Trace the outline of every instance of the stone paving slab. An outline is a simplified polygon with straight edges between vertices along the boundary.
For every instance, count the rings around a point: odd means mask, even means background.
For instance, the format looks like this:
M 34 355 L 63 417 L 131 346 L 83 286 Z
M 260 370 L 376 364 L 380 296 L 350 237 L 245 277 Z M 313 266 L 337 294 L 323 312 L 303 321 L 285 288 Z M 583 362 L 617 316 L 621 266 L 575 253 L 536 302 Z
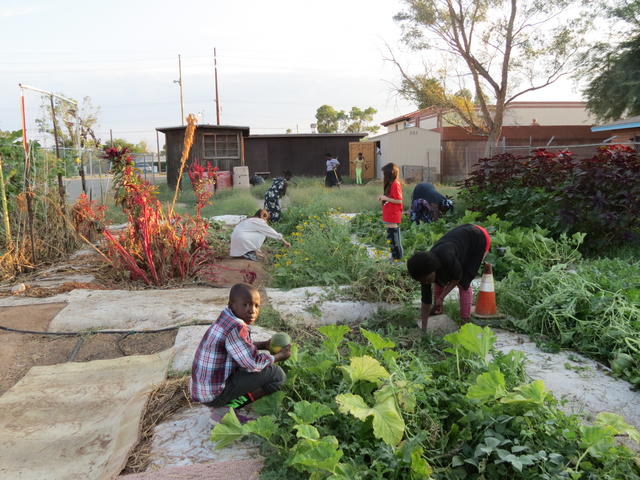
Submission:
M 506 353 L 512 350 L 518 350 L 526 353 L 526 372 L 531 378 L 543 380 L 547 388 L 559 399 L 566 399 L 567 403 L 562 408 L 569 413 L 585 414 L 587 420 L 593 420 L 596 414 L 603 411 L 616 413 L 622 415 L 628 423 L 640 429 L 640 392 L 632 391 L 628 382 L 607 375 L 608 369 L 600 364 L 579 354 L 569 351 L 563 351 L 556 353 L 547 353 L 542 351 L 525 335 L 507 331 L 493 328 L 497 338 L 495 348 Z
M 0 297 L 0 307 L 7 307 L 31 305 L 53 303 L 57 303 L 68 302 L 72 292 L 67 292 L 47 297 L 32 297 L 16 295 L 12 296 Z
M 210 217 L 210 221 L 215 221 L 223 223 L 228 226 L 234 226 L 236 225 L 246 218 L 246 215 L 221 215 L 217 216 Z
M 228 304 L 229 288 L 190 288 L 186 289 L 129 291 L 125 290 L 85 290 L 81 289 L 70 291 L 67 299 L 68 305 L 51 322 L 49 331 L 78 331 L 90 329 L 103 330 L 107 329 L 144 331 L 191 323 L 208 323 L 215 319 Z
M 335 296 L 334 291 L 321 287 L 303 287 L 289 290 L 273 289 L 266 289 L 267 296 L 271 305 L 280 315 L 283 320 L 291 325 L 319 326 L 340 323 L 352 323 L 364 321 L 381 309 L 389 309 L 398 308 L 397 305 L 346 300 L 329 300 L 324 298 L 330 298 Z
M 431 332 L 435 334 L 444 336 L 444 335 L 455 332 L 459 329 L 459 325 L 448 316 L 445 313 L 440 315 L 434 315 L 430 316 L 427 325 L 427 332 Z M 421 321 L 418 317 L 416 324 L 418 328 L 421 328 Z
M 0 398 L 0 478 L 28 480 L 111 479 L 117 476 L 125 465 L 131 448 L 137 443 L 140 420 L 148 395 L 154 386 L 164 380 L 172 351 L 168 350 L 155 355 L 123 357 L 115 359 L 34 367 L 15 385 Z
M 172 364 L 172 369 L 177 372 L 190 371 L 195 353 L 198 346 L 205 333 L 209 327 L 208 325 L 198 326 L 193 326 L 181 327 L 177 333 L 174 346 L 176 352 Z M 253 341 L 268 341 L 275 332 L 255 325 L 251 327 Z
M 171 418 L 155 427 L 150 455 L 150 465 L 147 471 L 153 471 L 163 468 L 194 464 L 213 464 L 232 461 L 259 460 L 259 443 L 254 440 L 240 441 L 221 449 L 214 450 L 215 444 L 209 440 L 212 427 L 209 421 L 211 410 L 203 405 L 195 404 L 190 408 L 184 409 L 174 414 Z
M 226 462 L 219 462 L 212 464 L 197 464 L 178 467 L 174 467 L 164 468 L 159 470 L 129 475 L 118 477 L 123 480 L 229 480 L 257 480 L 263 464 L 262 459 L 251 459 L 249 460 L 238 460 Z

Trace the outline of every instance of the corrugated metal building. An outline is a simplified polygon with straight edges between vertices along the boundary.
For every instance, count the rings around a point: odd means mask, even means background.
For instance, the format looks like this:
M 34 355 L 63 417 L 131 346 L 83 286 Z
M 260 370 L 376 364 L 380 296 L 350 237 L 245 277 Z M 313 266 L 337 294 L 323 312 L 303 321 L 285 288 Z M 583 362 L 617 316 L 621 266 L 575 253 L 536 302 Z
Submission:
M 343 134 L 280 134 L 250 135 L 245 140 L 245 158 L 251 174 L 264 174 L 273 177 L 281 175 L 284 170 L 290 170 L 294 176 L 323 176 L 326 170 L 325 165 L 325 155 L 329 153 L 337 157 L 341 164 L 341 171 L 343 175 L 348 174 L 349 148 L 349 142 L 358 142 L 367 135 L 363 133 L 345 133 Z

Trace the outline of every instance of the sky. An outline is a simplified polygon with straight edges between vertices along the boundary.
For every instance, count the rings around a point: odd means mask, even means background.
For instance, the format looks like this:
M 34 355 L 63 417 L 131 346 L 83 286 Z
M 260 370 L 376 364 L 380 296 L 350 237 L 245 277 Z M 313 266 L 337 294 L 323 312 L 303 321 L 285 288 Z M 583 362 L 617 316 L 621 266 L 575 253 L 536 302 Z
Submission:
M 108 2 L 65 0 L 0 0 L 0 39 L 4 47 L 0 53 L 0 130 L 20 129 L 20 82 L 80 100 L 87 95 L 99 109 L 97 136 L 106 142 L 111 128 L 114 137 L 136 143 L 144 139 L 154 151 L 156 143 L 155 127 L 180 125 L 179 86 L 174 82 L 178 77 L 178 53 L 181 57 L 185 113 L 200 114 L 200 123 L 215 123 L 213 48 L 217 48 L 221 117 L 221 124 L 249 126 L 252 133 L 309 132 L 317 107 L 326 104 L 348 111 L 352 106 L 377 108 L 376 123 L 416 110 L 414 105 L 399 97 L 394 90 L 400 79 L 395 67 L 383 59 L 388 44 L 405 66 L 420 67 L 420 57 L 400 43 L 400 28 L 391 18 L 402 8 L 400 0 L 374 0 L 272 1 L 243 0 L 220 1 L 112 0 Z M 580 100 L 580 96 L 567 81 L 521 100 Z M 33 132 L 42 100 L 40 94 L 26 94 L 28 131 Z

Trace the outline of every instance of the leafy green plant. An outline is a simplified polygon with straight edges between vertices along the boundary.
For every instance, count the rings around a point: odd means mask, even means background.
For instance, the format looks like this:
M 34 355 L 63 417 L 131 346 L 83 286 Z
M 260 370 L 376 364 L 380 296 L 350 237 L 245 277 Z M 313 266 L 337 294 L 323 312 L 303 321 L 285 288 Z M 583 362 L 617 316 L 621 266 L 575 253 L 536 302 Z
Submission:
M 303 350 L 296 349 L 286 364 L 288 380 L 284 390 L 257 401 L 254 409 L 265 416 L 241 426 L 232 411 L 213 429 L 212 439 L 219 448 L 245 436 L 253 436 L 261 440 L 266 463 L 261 478 L 357 480 L 372 479 L 529 479 L 582 478 L 639 479 L 640 470 L 629 450 L 613 443 L 614 435 L 625 435 L 633 441 L 639 441 L 639 433 L 615 414 L 600 414 L 594 425 L 583 425 L 579 418 L 563 414 L 541 381 L 527 382 L 523 374 L 523 354 L 491 354 L 494 337 L 490 329 L 467 325 L 446 339 L 453 352 L 459 354 L 437 359 L 421 348 L 404 349 L 398 345 L 405 340 L 362 328 L 357 333 L 345 326 L 320 327 L 325 340 L 319 346 Z M 459 376 L 451 375 L 457 361 L 460 365 Z

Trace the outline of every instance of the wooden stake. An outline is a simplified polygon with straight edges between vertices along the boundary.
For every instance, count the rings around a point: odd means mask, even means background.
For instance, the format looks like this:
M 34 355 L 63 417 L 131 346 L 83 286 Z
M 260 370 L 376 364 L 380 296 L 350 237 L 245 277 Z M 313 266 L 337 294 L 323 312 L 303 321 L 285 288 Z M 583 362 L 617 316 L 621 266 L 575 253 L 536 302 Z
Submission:
M 26 125 L 25 104 L 24 95 L 21 95 L 21 110 L 22 122 L 23 144 L 24 155 L 25 177 L 25 192 L 27 204 L 28 222 L 29 234 L 31 246 L 32 260 L 31 258 L 32 264 L 36 263 L 35 243 L 33 229 L 33 214 L 32 195 L 30 181 L 30 169 L 31 171 L 29 152 L 26 133 Z
M 12 246 L 12 240 L 7 201 L 4 178 L 3 169 L 3 160 L 0 154 L 0 194 L 2 206 L 3 216 L 3 220 L 5 231 L 5 235 L 6 251 L 10 251 Z

